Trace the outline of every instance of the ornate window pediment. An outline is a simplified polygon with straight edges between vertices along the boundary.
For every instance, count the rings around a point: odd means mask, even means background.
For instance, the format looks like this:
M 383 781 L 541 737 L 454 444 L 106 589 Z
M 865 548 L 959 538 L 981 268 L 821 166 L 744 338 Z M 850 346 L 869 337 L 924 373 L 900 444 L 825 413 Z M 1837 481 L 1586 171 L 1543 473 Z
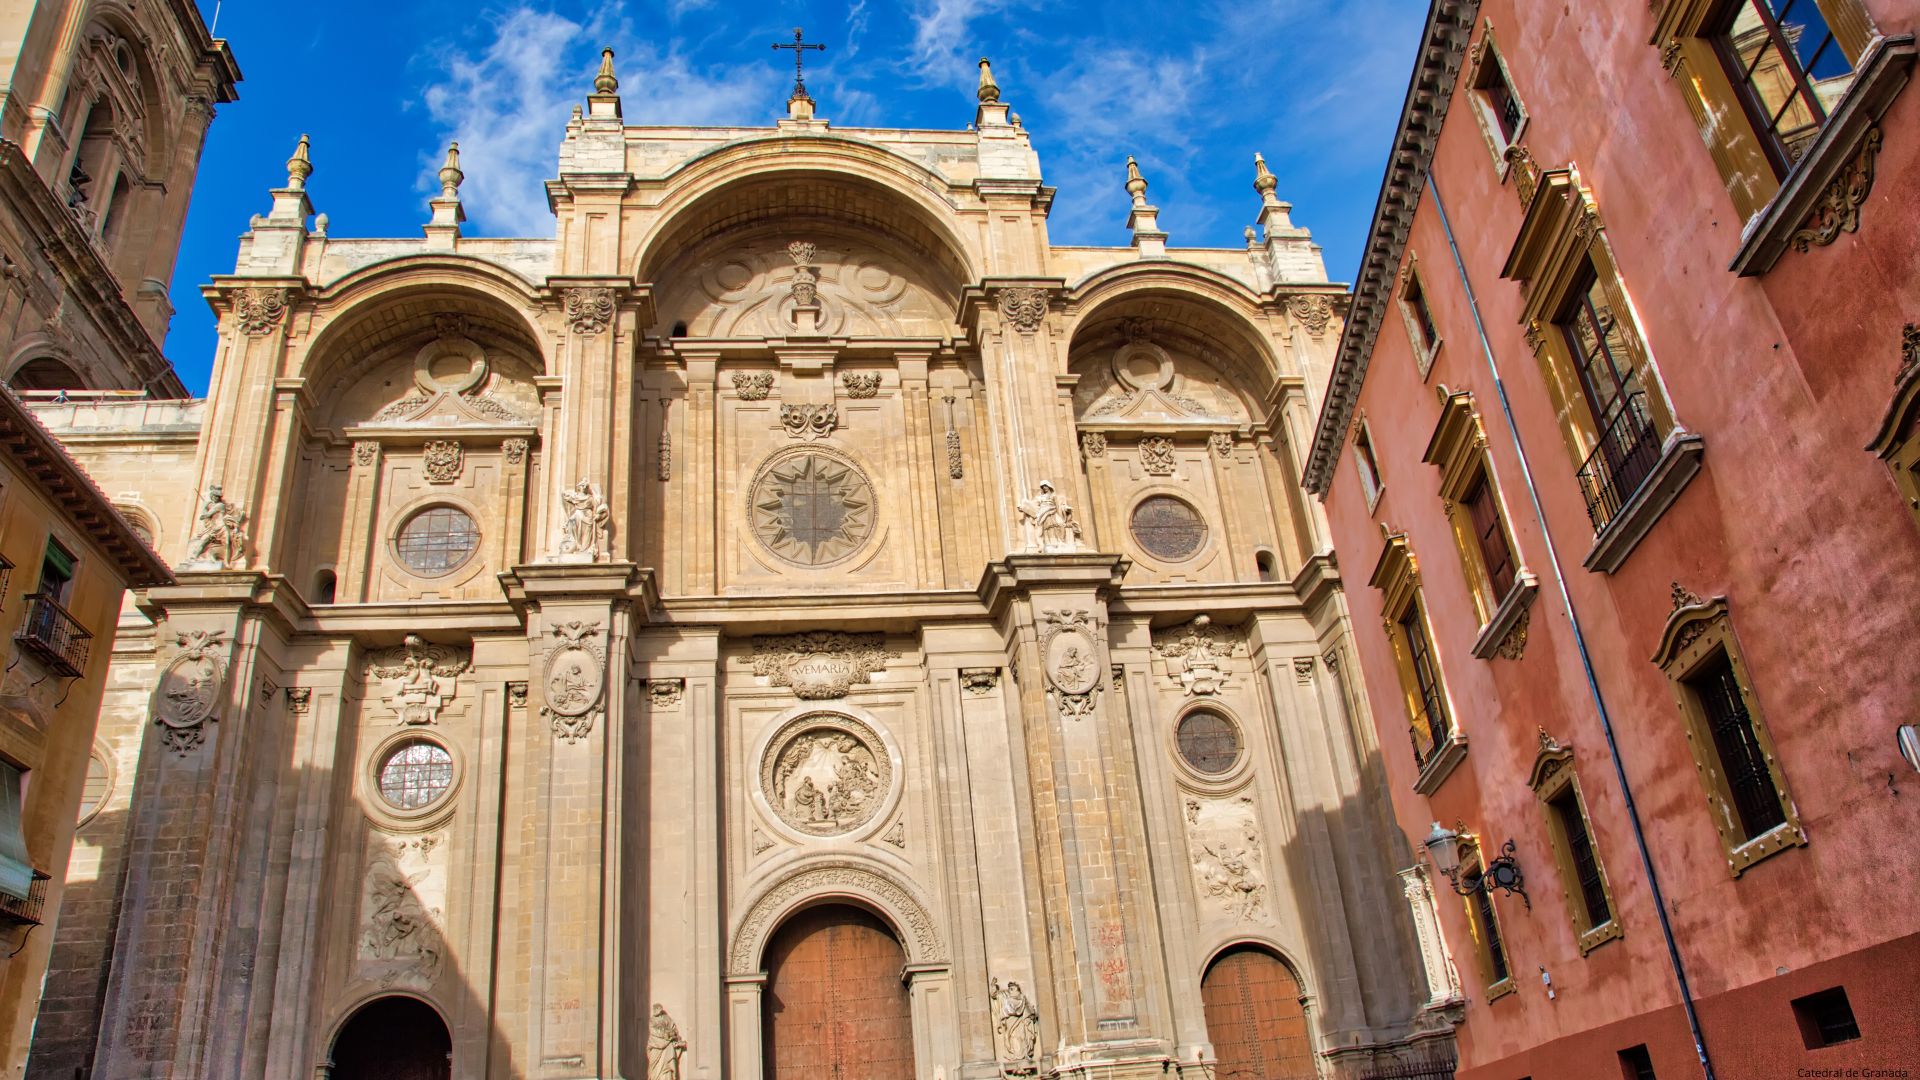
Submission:
M 1528 780 L 1544 812 L 1548 836 L 1563 887 L 1563 893 L 1580 950 L 1584 956 L 1604 942 L 1621 936 L 1623 930 L 1575 771 L 1573 748 L 1558 741 L 1541 727 L 1538 735 L 1539 743 Z
M 1487 437 L 1471 393 L 1438 387 L 1443 412 L 1422 458 L 1441 471 L 1440 493 L 1482 627 L 1472 651 L 1477 658 L 1486 659 L 1496 655 L 1517 660 L 1524 651 L 1531 604 L 1538 590 L 1537 576 L 1524 568 L 1487 450 Z
M 1887 462 L 1899 490 L 1916 520 L 1920 524 L 1920 324 L 1909 323 L 1904 327 L 1902 337 L 1902 364 L 1895 376 L 1893 394 L 1879 429 L 1866 449 Z

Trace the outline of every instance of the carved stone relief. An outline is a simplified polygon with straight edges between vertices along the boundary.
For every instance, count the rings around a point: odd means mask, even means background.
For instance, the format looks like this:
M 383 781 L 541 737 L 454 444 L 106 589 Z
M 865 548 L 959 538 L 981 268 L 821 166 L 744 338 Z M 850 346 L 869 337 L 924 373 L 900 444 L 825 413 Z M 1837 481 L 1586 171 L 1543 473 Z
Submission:
M 949 477 L 956 480 L 964 478 L 964 468 L 961 437 L 955 428 L 954 419 L 955 396 L 948 395 L 942 398 L 947 407 L 947 426 L 945 436 L 945 444 Z
M 870 399 L 876 397 L 880 384 L 881 378 L 879 374 L 874 372 L 850 373 L 843 376 L 842 382 L 850 399 Z
M 1861 208 L 1865 205 L 1874 184 L 1877 156 L 1883 141 L 1882 131 L 1876 126 L 1869 129 L 1861 145 L 1821 193 L 1813 209 L 1789 241 L 1797 251 L 1805 253 L 1813 246 L 1831 245 L 1842 232 L 1858 232 Z
M 894 846 L 899 849 L 904 850 L 906 843 L 906 835 L 904 821 L 898 821 L 882 835 L 882 840 Z
M 1036 1006 L 1027 998 L 1019 982 L 1009 981 L 1003 986 L 997 977 L 990 979 L 989 993 L 994 1025 L 996 1046 L 1003 1076 L 1010 1077 L 1036 1076 L 1038 1072 L 1037 1052 L 1040 1018 Z
M 732 372 L 731 381 L 740 399 L 746 401 L 759 401 L 767 398 L 775 380 L 773 373 L 764 371 L 756 372 L 741 372 Z
M 412 369 L 412 387 L 407 395 L 380 408 L 368 422 L 375 424 L 437 427 L 527 425 L 531 422 L 519 409 L 495 396 L 495 392 L 508 384 L 492 377 L 493 360 L 481 345 L 467 336 L 468 328 L 463 317 L 444 315 L 435 318 L 437 336 L 414 354 Z
M 1177 465 L 1174 445 L 1172 439 L 1162 436 L 1151 436 L 1141 439 L 1139 446 L 1142 467 L 1149 476 L 1168 476 L 1173 474 Z
M 287 308 L 287 296 L 284 289 L 274 288 L 246 288 L 238 291 L 234 297 L 234 310 L 237 324 L 243 332 L 251 336 L 263 336 L 278 326 Z
M 1045 553 L 1078 551 L 1082 536 L 1082 528 L 1075 518 L 1073 509 L 1058 497 L 1051 481 L 1041 480 L 1035 497 L 1019 502 L 1016 508 L 1024 531 L 1025 551 Z
M 889 338 L 937 336 L 950 321 L 955 297 L 927 279 L 938 270 L 898 252 L 883 250 L 849 237 L 822 237 L 799 243 L 798 259 L 791 243 L 769 237 L 717 251 L 708 247 L 669 267 L 660 275 L 659 318 L 663 326 L 684 321 L 689 337 L 762 339 L 796 332 L 837 336 Z
M 900 654 L 886 648 L 884 633 L 849 633 L 834 631 L 818 631 L 787 635 L 755 637 L 751 664 L 755 675 L 768 678 L 771 685 L 791 688 L 796 697 L 807 701 L 843 698 L 855 683 L 864 684 L 871 673 L 883 670 L 889 660 L 898 658 Z
M 751 530 L 762 545 L 777 558 L 800 567 L 825 567 L 847 559 L 863 548 L 873 534 L 878 514 L 873 487 L 863 472 L 846 459 L 821 447 L 780 453 L 763 466 L 750 487 L 747 506 Z
M 780 418 L 783 429 L 790 438 L 824 439 L 829 437 L 837 430 L 838 422 L 837 409 L 832 405 L 781 404 Z
M 226 667 L 224 631 L 196 631 L 176 633 L 176 643 L 180 651 L 163 670 L 156 686 L 151 711 L 160 730 L 163 745 L 177 755 L 184 755 L 200 746 L 205 739 L 205 724 L 213 720 L 225 688 Z
M 830 864 L 798 872 L 753 901 L 734 936 L 729 955 L 729 974 L 741 975 L 754 973 L 761 958 L 761 947 L 774 922 L 804 898 L 829 895 L 852 895 L 866 897 L 888 915 L 889 921 L 905 930 L 903 941 L 911 963 L 937 963 L 948 959 L 927 909 L 898 883 L 862 866 Z
M 811 713 L 788 722 L 772 738 L 763 757 L 760 772 L 762 793 L 776 816 L 794 830 L 814 836 L 837 836 L 856 830 L 872 819 L 892 790 L 893 764 L 879 735 L 863 721 L 836 713 Z
M 576 742 L 590 733 L 601 710 L 604 693 L 606 652 L 602 643 L 603 627 L 577 619 L 555 624 L 549 629 L 555 643 L 547 655 L 544 678 L 545 703 L 541 712 L 550 718 L 556 736 L 567 742 Z
M 369 440 L 354 442 L 353 447 L 354 460 L 357 464 L 364 467 L 373 465 L 378 459 L 380 451 L 380 445 L 377 441 Z
M 609 559 L 611 510 L 598 486 L 583 477 L 571 488 L 562 490 L 560 497 L 563 511 L 555 553 L 548 558 L 553 562 L 603 562 Z
M 652 1009 L 647 1047 L 648 1072 L 646 1080 L 681 1080 L 680 1062 L 688 1047 L 674 1022 L 662 1005 L 655 1003 Z
M 1106 434 L 1098 432 L 1083 432 L 1080 437 L 1081 450 L 1084 457 L 1089 458 L 1102 458 L 1106 456 L 1108 445 Z
M 405 839 L 375 836 L 361 897 L 363 915 L 359 926 L 358 973 L 384 987 L 402 985 L 425 989 L 431 986 L 439 975 L 446 953 L 442 926 L 446 889 L 445 858 L 440 836 L 428 835 Z
M 654 679 L 648 681 L 647 688 L 653 709 L 669 709 L 677 706 L 683 698 L 685 679 Z
M 614 312 L 614 294 L 610 288 L 573 288 L 565 291 L 565 309 L 569 327 L 575 335 L 595 335 L 604 331 L 611 322 Z
M 1317 338 L 1325 335 L 1333 315 L 1332 306 L 1327 297 L 1318 295 L 1292 296 L 1288 301 L 1288 313 L 1306 329 L 1309 335 Z
M 1068 610 L 1048 610 L 1040 613 L 1038 623 L 1040 630 L 1039 650 L 1051 697 L 1064 718 L 1078 719 L 1091 715 L 1104 671 L 1096 635 L 1100 629 L 1092 612 Z
M 209 487 L 203 500 L 181 569 L 231 569 L 244 565 L 247 513 L 224 498 L 222 485 L 214 484 Z
M 1215 432 L 1209 436 L 1209 445 L 1216 457 L 1223 459 L 1229 459 L 1234 449 L 1235 440 L 1233 435 L 1228 432 Z
M 461 444 L 456 440 L 434 440 L 426 443 L 423 456 L 425 476 L 429 482 L 439 484 L 453 483 L 459 479 L 463 470 L 464 456 Z
M 365 664 L 365 675 L 390 682 L 384 701 L 402 725 L 435 723 L 443 709 L 457 694 L 457 677 L 471 669 L 472 647 L 446 645 L 428 642 L 418 635 L 407 635 L 402 645 L 376 650 L 369 654 Z
M 1208 615 L 1200 615 L 1188 623 L 1152 632 L 1152 652 L 1165 661 L 1168 675 L 1179 683 L 1188 696 L 1205 696 L 1219 693 L 1228 681 L 1230 660 L 1248 655 L 1246 627 L 1217 627 Z
M 999 668 L 962 668 L 959 672 L 959 677 L 962 688 L 971 696 L 988 696 L 997 688 L 999 681 Z
M 1026 287 L 1011 287 L 999 289 L 997 296 L 998 309 L 1002 317 L 1021 334 L 1032 334 L 1038 330 L 1047 312 L 1049 304 L 1047 292 L 1042 289 Z
M 1196 887 L 1202 898 L 1213 900 L 1224 914 L 1240 921 L 1251 920 L 1265 915 L 1267 883 L 1263 868 L 1264 860 L 1251 794 L 1212 800 L 1189 795 L 1185 800 L 1185 820 Z

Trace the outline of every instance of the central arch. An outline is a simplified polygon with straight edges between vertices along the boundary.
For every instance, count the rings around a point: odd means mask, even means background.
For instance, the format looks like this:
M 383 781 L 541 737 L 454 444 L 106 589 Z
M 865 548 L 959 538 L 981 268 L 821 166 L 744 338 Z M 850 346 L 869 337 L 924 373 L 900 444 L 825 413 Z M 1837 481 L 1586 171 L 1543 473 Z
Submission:
M 1217 1064 L 1215 1075 L 1221 1080 L 1314 1080 L 1318 1075 L 1306 1019 L 1301 985 L 1287 965 L 1272 953 L 1254 946 L 1239 946 L 1225 951 L 1209 966 L 1202 980 L 1202 1003 L 1209 1041 L 1213 1043 Z
M 820 1077 L 853 1080 L 912 1080 L 916 1072 L 910 994 L 902 977 L 906 953 L 888 925 L 865 909 L 843 904 L 828 904 L 803 909 L 783 922 L 766 950 L 768 979 L 762 1001 L 763 1080 L 815 1080 Z
M 330 1053 L 329 1080 L 451 1080 L 451 1035 L 444 1020 L 433 1006 L 410 996 L 395 995 L 376 998 L 355 1011 L 336 1035 Z

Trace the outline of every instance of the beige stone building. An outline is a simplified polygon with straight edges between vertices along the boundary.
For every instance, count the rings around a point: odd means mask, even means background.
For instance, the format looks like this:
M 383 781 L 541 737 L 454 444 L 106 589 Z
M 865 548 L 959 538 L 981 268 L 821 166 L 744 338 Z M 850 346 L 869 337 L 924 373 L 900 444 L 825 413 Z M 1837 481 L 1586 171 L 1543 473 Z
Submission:
M 124 779 L 80 837 L 114 921 L 109 935 L 61 934 L 54 980 L 75 992 L 41 1025 L 28 1075 L 50 1077 L 483 1077 L 602 1078 L 1354 1076 L 1446 1052 L 1455 992 L 1423 879 L 1389 815 L 1367 708 L 1348 679 L 1349 634 L 1338 571 L 1298 478 L 1345 301 L 1257 163 L 1259 233 L 1236 249 L 1170 248 L 1137 169 L 1115 179 L 1115 214 L 1130 195 L 1130 248 L 1055 247 L 1038 156 L 983 65 L 978 111 L 965 131 L 842 129 L 819 118 L 802 90 L 770 128 L 628 127 L 610 60 L 561 136 L 550 239 L 465 237 L 454 154 L 420 239 L 337 238 L 312 213 L 305 182 L 325 151 L 302 143 L 228 274 L 204 289 L 220 318 L 219 356 L 205 401 L 77 399 L 41 410 L 107 490 L 151 523 L 179 583 L 146 591 L 116 661 L 102 727 Z

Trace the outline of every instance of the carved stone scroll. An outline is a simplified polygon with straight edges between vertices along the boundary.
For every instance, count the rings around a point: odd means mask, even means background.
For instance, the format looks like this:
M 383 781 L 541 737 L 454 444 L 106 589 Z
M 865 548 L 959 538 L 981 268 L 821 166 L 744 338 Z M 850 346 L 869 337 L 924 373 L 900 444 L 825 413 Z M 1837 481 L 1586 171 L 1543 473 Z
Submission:
M 1048 295 L 1045 290 L 1028 287 L 1011 287 L 998 290 L 997 302 L 1000 315 L 1021 334 L 1032 334 L 1038 330 L 1047 312 L 1049 304 Z
M 806 701 L 844 698 L 856 682 L 864 684 L 871 673 L 885 669 L 888 660 L 897 659 L 899 654 L 886 648 L 885 634 L 820 631 L 786 635 L 754 637 L 754 652 L 750 663 L 755 674 L 769 679 L 770 685 L 790 687 L 796 696 Z
M 575 335 L 595 335 L 605 331 L 612 320 L 614 312 L 614 294 L 610 288 L 572 288 L 565 291 L 565 309 L 569 327 Z

